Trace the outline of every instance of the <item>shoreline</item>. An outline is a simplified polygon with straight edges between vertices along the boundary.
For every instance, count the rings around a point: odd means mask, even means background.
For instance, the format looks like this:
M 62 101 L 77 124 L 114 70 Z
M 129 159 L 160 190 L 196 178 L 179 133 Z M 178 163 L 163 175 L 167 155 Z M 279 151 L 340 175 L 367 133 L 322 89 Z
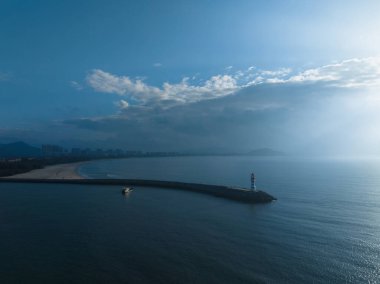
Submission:
M 2 179 L 12 178 L 23 179 L 68 179 L 72 180 L 77 179 L 85 179 L 86 177 L 81 175 L 78 170 L 81 165 L 86 162 L 76 162 L 74 163 L 60 164 L 48 166 L 41 169 L 36 169 L 29 172 L 14 175 L 5 177 L 2 177 Z

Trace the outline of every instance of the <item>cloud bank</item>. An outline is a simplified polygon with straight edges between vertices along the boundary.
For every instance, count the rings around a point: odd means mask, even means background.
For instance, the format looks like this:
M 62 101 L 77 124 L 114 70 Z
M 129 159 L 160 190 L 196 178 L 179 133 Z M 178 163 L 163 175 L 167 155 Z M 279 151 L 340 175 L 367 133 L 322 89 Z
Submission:
M 119 76 L 100 70 L 93 70 L 87 77 L 87 83 L 97 92 L 116 94 L 122 98 L 118 103 L 120 112 L 108 117 L 87 118 L 67 120 L 65 124 L 81 129 L 107 134 L 110 139 L 108 143 L 131 149 L 164 150 L 207 150 L 246 151 L 259 147 L 271 147 L 285 151 L 322 152 L 358 152 L 362 150 L 375 151 L 380 148 L 380 136 L 371 125 L 378 125 L 380 121 L 379 109 L 380 105 L 379 89 L 380 85 L 380 58 L 363 58 L 344 61 L 298 72 L 285 68 L 274 70 L 260 70 L 254 67 L 232 72 L 232 68 L 228 68 L 226 74 L 218 74 L 197 85 L 191 80 L 185 77 L 179 84 L 165 83 L 160 87 L 151 86 L 139 79 L 133 79 L 127 76 Z
M 98 69 L 92 70 L 86 78 L 86 82 L 94 91 L 119 95 L 123 97 L 119 104 L 123 110 L 127 104 L 132 105 L 151 107 L 172 107 L 178 105 L 199 102 L 205 100 L 213 99 L 231 95 L 242 89 L 255 85 L 264 84 L 318 83 L 322 82 L 330 86 L 346 88 L 361 87 L 371 87 L 380 85 L 380 58 L 376 57 L 358 59 L 356 58 L 332 64 L 305 70 L 295 74 L 290 68 L 282 68 L 275 70 L 260 70 L 253 66 L 245 70 L 239 70 L 231 73 L 232 65 L 226 68 L 227 74 L 218 74 L 211 77 L 201 84 L 195 84 L 189 77 L 185 77 L 178 83 L 170 83 L 166 82 L 160 87 L 152 86 L 139 79 L 134 79 L 127 76 L 120 76 Z

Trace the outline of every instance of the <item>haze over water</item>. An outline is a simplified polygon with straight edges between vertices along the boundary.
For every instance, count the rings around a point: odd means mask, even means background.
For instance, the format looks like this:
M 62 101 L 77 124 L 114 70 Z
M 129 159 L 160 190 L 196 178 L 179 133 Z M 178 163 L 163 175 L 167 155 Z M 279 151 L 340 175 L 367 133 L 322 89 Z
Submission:
M 90 177 L 147 178 L 248 186 L 250 170 L 254 170 L 258 178 L 258 187 L 277 197 L 279 201 L 264 205 L 249 205 L 195 193 L 154 188 L 136 188 L 128 198 L 120 194 L 121 187 L 105 186 L 1 184 L 0 197 L 3 203 L 0 209 L 2 241 L 0 247 L 2 253 L 0 269 L 3 281 L 13 283 L 20 282 L 37 283 L 53 281 L 60 283 L 80 283 L 84 281 L 94 283 L 299 283 L 376 283 L 379 277 L 380 234 L 379 179 L 380 160 L 374 159 L 321 159 L 230 157 L 176 157 L 95 161 L 83 165 L 80 171 Z
M 319 156 L 380 155 L 380 0 L 321 0 L 317 1 L 245 0 L 226 1 L 180 0 L 105 1 L 101 0 L 30 1 L 0 0 L 0 166 L 3 174 L 11 174 L 59 161 L 134 155 L 201 154 L 216 155 L 258 153 L 257 149 L 267 148 L 290 155 L 279 158 L 231 157 L 185 157 L 92 161 L 79 170 L 88 177 L 161 179 L 248 187 L 251 171 L 256 173 L 258 187 L 278 198 L 277 202 L 264 205 L 249 205 L 189 192 L 151 188 L 138 188 L 127 198 L 121 195 L 121 187 L 40 184 L 0 184 L 0 283 L 299 283 L 376 283 L 380 277 L 380 222 L 380 160 L 374 159 L 291 158 L 291 155 Z

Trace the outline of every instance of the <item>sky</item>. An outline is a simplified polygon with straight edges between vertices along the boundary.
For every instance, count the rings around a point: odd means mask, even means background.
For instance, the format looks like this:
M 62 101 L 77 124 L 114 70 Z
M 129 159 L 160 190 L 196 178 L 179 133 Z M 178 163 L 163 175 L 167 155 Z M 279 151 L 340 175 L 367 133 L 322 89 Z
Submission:
M 21 140 L 36 145 L 51 143 L 69 147 L 118 147 L 126 150 L 246 152 L 257 148 L 268 147 L 288 153 L 343 154 L 380 154 L 380 93 L 380 34 L 379 1 L 239 0 L 234 1 L 182 0 L 140 1 L 92 0 L 85 1 L 0 0 L 0 144 Z

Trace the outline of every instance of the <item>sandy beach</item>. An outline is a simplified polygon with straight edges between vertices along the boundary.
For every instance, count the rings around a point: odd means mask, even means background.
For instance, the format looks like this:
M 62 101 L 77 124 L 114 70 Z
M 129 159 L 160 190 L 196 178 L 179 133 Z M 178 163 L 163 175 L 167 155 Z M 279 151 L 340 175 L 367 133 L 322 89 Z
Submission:
M 6 177 L 4 178 L 25 178 L 48 179 L 84 179 L 77 171 L 78 167 L 85 162 L 78 162 L 76 163 L 60 164 L 56 165 L 48 166 L 42 169 L 33 170 L 29 172 Z

